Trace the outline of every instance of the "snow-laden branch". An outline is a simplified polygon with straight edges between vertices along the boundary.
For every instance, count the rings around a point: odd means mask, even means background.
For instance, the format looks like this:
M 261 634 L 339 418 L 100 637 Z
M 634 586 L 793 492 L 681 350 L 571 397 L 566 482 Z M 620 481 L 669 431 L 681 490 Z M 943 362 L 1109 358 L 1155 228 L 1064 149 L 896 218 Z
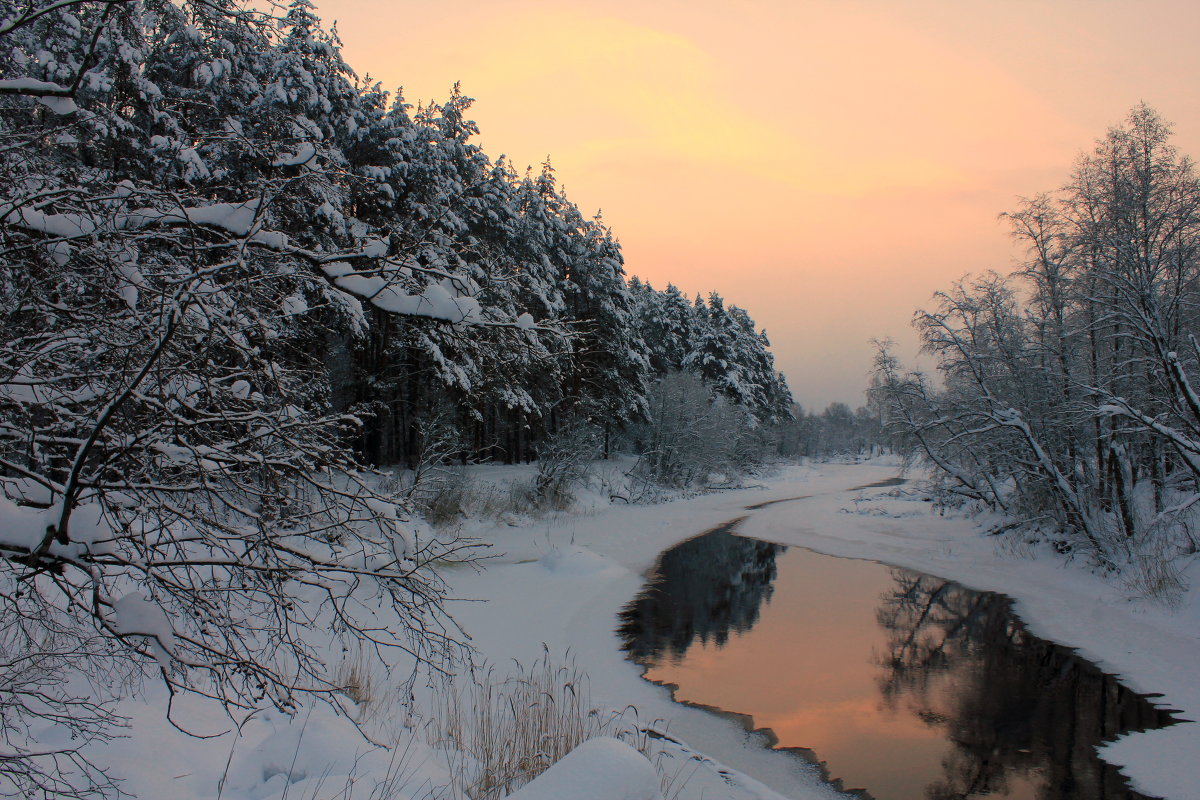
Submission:
M 386 242 L 375 240 L 355 249 L 326 254 L 292 244 L 287 235 L 264 228 L 262 206 L 258 198 L 239 203 L 217 203 L 208 205 L 162 209 L 150 207 L 121 211 L 101 216 L 79 213 L 49 213 L 27 204 L 9 210 L 2 219 L 7 224 L 26 231 L 47 235 L 63 242 L 161 227 L 196 226 L 235 236 L 224 244 L 235 247 L 262 247 L 277 254 L 299 257 L 316 267 L 336 287 L 387 312 L 404 316 L 421 316 L 461 325 L 505 327 L 528 331 L 549 330 L 538 326 L 529 313 L 523 312 L 512 322 L 488 320 L 474 294 L 479 289 L 465 276 L 388 257 Z M 402 282 L 416 273 L 439 279 L 414 294 L 402 289 Z M 350 262 L 367 260 L 374 263 L 370 269 L 355 268 Z
M 60 0 L 37 7 L 32 1 L 26 2 L 25 7 L 19 10 L 15 10 L 8 16 L 0 20 L 0 36 L 4 36 L 33 23 L 45 16 L 51 15 L 72 7 L 86 5 L 115 6 L 134 2 L 134 0 Z
M 15 79 L 0 79 L 0 95 L 15 95 L 32 97 L 55 113 L 61 115 L 71 114 L 79 110 L 73 99 L 75 89 L 55 83 L 29 78 L 17 78 Z

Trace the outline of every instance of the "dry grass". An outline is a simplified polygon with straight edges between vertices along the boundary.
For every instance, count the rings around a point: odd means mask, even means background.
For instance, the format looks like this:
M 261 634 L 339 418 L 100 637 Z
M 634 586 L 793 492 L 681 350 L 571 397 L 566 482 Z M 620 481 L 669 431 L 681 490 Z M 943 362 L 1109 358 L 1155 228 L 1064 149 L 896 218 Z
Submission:
M 365 717 L 376 696 L 374 682 L 367 654 L 360 648 L 347 653 L 337 669 L 334 680 L 339 692 L 358 706 L 360 718 Z
M 491 667 L 444 686 L 438 691 L 430 742 L 448 754 L 453 780 L 449 796 L 473 800 L 499 800 L 535 778 L 585 740 L 599 736 L 612 736 L 626 742 L 656 763 L 655 742 L 636 721 L 636 710 L 606 714 L 592 706 L 586 674 L 571 660 L 564 664 L 555 663 L 547 652 L 527 670 L 518 665 L 517 675 L 499 678 Z M 664 776 L 664 790 L 678 780 L 678 775 Z
M 1160 551 L 1151 549 L 1149 553 L 1143 552 L 1135 554 L 1124 571 L 1124 586 L 1133 596 L 1145 598 L 1169 607 L 1178 607 L 1186 594 L 1186 586 L 1174 560 Z
M 496 485 L 473 479 L 464 468 L 447 468 L 435 478 L 427 479 L 419 488 L 408 493 L 417 513 L 434 528 L 448 529 L 460 524 L 466 519 L 482 519 L 501 520 L 513 517 L 523 517 L 540 511 L 569 507 L 574 497 L 558 486 L 553 497 L 548 498 L 538 494 L 534 480 L 517 480 L 505 485 Z

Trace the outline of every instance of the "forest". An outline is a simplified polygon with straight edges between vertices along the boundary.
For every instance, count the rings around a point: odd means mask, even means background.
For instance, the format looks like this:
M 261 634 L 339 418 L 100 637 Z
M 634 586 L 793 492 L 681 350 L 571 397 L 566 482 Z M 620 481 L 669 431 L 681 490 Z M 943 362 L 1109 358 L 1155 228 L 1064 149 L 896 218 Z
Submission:
M 1025 199 L 1015 211 L 1002 215 L 1027 254 L 1021 268 L 1008 277 L 992 272 L 967 278 L 936 294 L 934 308 L 917 312 L 914 323 L 939 372 L 936 377 L 905 370 L 886 342 L 880 346 L 871 393 L 896 441 L 934 467 L 944 491 L 979 509 L 1002 513 L 1006 521 L 993 532 L 1024 530 L 1036 538 L 1047 537 L 1061 552 L 1077 553 L 1106 570 L 1127 572 L 1142 591 L 1176 600 L 1184 588 L 1176 571 L 1177 558 L 1198 550 L 1194 510 L 1200 495 L 1200 345 L 1196 338 L 1200 298 L 1200 181 L 1192 161 L 1172 147 L 1170 124 L 1143 103 L 1080 157 L 1063 188 Z
M 606 458 L 617 446 L 636 453 L 646 480 L 680 488 L 702 483 L 712 470 L 745 468 L 777 448 L 776 425 L 791 419 L 791 394 L 750 314 L 715 293 L 693 297 L 626 278 L 616 233 L 567 199 L 550 164 L 524 171 L 474 145 L 469 99 L 455 88 L 444 103 L 413 106 L 353 71 L 307 0 L 264 13 L 227 0 L 0 4 L 0 487 L 0 640 L 4 652 L 25 654 L 6 668 L 0 707 L 8 746 L 0 770 L 7 791 L 69 797 L 112 788 L 84 745 L 114 735 L 113 698 L 133 671 L 149 666 L 177 694 L 197 693 L 246 710 L 262 702 L 291 710 L 302 696 L 332 696 L 338 686 L 303 631 L 322 628 L 435 668 L 463 652 L 463 639 L 442 609 L 443 586 L 432 564 L 468 559 L 468 544 L 415 534 L 410 498 L 374 470 L 439 461 L 527 461 L 567 447 Z M 396 624 L 381 628 L 362 619 L 372 602 L 395 610 Z M 67 729 L 67 745 L 43 748 L 36 733 L 45 724 Z M 67 678 L 81 675 L 101 690 L 77 695 Z

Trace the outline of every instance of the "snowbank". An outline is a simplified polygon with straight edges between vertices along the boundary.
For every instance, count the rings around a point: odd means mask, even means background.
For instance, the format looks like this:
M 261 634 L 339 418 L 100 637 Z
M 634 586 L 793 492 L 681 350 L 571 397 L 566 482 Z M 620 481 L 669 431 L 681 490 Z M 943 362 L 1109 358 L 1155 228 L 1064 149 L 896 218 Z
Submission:
M 624 743 L 609 737 L 598 737 L 584 742 L 526 786 L 510 795 L 513 800 L 639 800 L 657 800 L 661 795 L 658 775 L 645 757 Z
M 1200 688 L 1195 680 L 1195 664 L 1200 663 L 1200 603 L 1194 590 L 1177 611 L 1132 600 L 1118 587 L 1051 553 L 998 546 L 971 520 L 936 515 L 929 504 L 886 487 L 846 490 L 895 477 L 895 466 L 822 464 L 789 470 L 765 488 L 724 492 L 656 506 L 595 505 L 588 513 L 558 515 L 518 524 L 474 522 L 463 532 L 493 542 L 496 555 L 481 571 L 457 567 L 443 573 L 456 600 L 450 608 L 487 664 L 534 663 L 544 652 L 570 658 L 588 674 L 593 704 L 632 715 L 653 739 L 660 777 L 667 776 L 666 796 L 702 796 L 708 800 L 831 800 L 845 797 L 823 782 L 818 770 L 792 755 L 765 749 L 766 737 L 748 732 L 740 722 L 672 702 L 668 689 L 647 683 L 621 652 L 615 616 L 640 589 L 660 552 L 683 539 L 743 516 L 739 533 L 835 555 L 872 559 L 940 575 L 979 589 L 1002 591 L 1016 599 L 1016 610 L 1037 634 L 1071 645 L 1140 692 L 1163 692 L 1162 704 L 1181 709 L 1185 718 L 1200 720 Z M 376 778 L 408 775 L 394 797 L 416 799 L 449 779 L 445 754 L 430 745 L 419 717 L 409 717 L 402 698 L 367 708 L 399 746 L 383 751 L 361 737 L 348 719 L 321 705 L 291 717 L 275 712 L 252 716 L 239 729 L 211 709 L 176 710 L 197 733 L 224 735 L 208 740 L 189 739 L 163 721 L 165 697 L 152 693 L 150 699 L 125 703 L 134 720 L 130 738 L 108 746 L 104 760 L 130 779 L 124 788 L 143 797 L 185 796 L 214 799 L 223 774 L 222 798 L 341 797 L 369 797 Z M 515 796 L 522 800 L 594 800 L 653 796 L 645 759 L 618 742 L 600 740 L 585 746 Z M 1192 766 L 1200 751 L 1196 725 L 1185 724 L 1126 737 L 1104 749 L 1103 756 L 1122 766 L 1140 791 L 1174 800 L 1200 800 Z M 488 467 L 484 479 L 501 483 L 508 474 L 528 479 L 529 469 Z M 388 676 L 376 673 L 376 695 L 388 696 Z M 429 694 L 418 685 L 416 708 L 428 708 Z

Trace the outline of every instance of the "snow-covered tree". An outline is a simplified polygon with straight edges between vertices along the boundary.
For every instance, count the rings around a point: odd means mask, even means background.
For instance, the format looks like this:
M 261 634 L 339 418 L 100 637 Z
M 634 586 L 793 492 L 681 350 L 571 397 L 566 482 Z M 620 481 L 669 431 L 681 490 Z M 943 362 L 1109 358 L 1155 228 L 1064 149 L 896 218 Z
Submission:
M 303 633 L 318 626 L 434 666 L 459 650 L 430 561 L 452 556 L 454 548 L 416 535 L 401 503 L 364 471 L 348 446 L 359 419 L 330 409 L 324 365 L 310 350 L 312 335 L 301 323 L 317 300 L 354 311 L 366 303 L 394 313 L 434 316 L 459 324 L 474 317 L 476 301 L 443 286 L 408 295 L 389 277 L 405 268 L 354 225 L 315 237 L 288 222 L 322 215 L 316 201 L 343 204 L 337 151 L 321 152 L 330 130 L 300 121 L 299 111 L 262 111 L 253 127 L 203 103 L 221 98 L 214 82 L 251 101 L 291 87 L 271 65 L 296 42 L 276 39 L 262 17 L 214 4 L 162 3 L 58 3 L 35 15 L 19 4 L 4 5 L 0 40 L 9 53 L 0 76 L 0 182 L 7 188 L 0 204 L 0 518 L 0 593 L 5 607 L 4 648 L 26 659 L 5 673 L 16 689 L 0 700 L 6 740 L 0 792 L 22 796 L 81 796 L 108 785 L 82 748 L 112 721 L 103 693 L 82 697 L 61 672 L 71 669 L 98 676 L 155 670 L 173 693 L 194 692 L 242 709 L 266 702 L 289 709 L 306 696 L 333 697 L 335 679 Z M 45 726 L 66 728 L 63 747 L 42 747 Z M 274 123 L 290 115 L 296 142 L 280 141 Z M 289 75 L 303 88 L 307 72 L 298 61 Z M 365 609 L 389 608 L 387 625 Z M 200 36 L 200 29 L 228 32 L 222 39 Z M 309 113 L 330 111 L 319 99 Z
M 0 0 L 0 478 L 0 647 L 29 655 L 4 667 L 0 708 L 7 748 L 0 759 L 0 795 L 80 796 L 107 791 L 106 777 L 88 760 L 86 745 L 114 723 L 104 688 L 146 671 L 159 675 L 173 694 L 198 692 L 240 710 L 267 703 L 291 710 L 306 697 L 334 698 L 333 678 L 305 635 L 316 626 L 433 668 L 458 650 L 453 622 L 444 616 L 433 560 L 458 558 L 458 546 L 418 534 L 405 499 L 383 488 L 370 466 L 429 458 L 423 438 L 434 422 L 457 426 L 464 458 L 528 458 L 558 430 L 590 426 L 611 433 L 649 419 L 648 387 L 658 372 L 679 367 L 697 346 L 698 317 L 673 287 L 662 305 L 671 326 L 652 367 L 616 237 L 599 217 L 588 219 L 565 196 L 549 167 L 522 177 L 476 145 L 469 99 L 455 87 L 447 101 L 414 108 L 353 71 L 307 0 L 293 0 L 268 14 L 234 0 L 75 0 L 40 4 Z M 730 338 L 728 379 L 707 389 L 730 396 L 711 408 L 741 420 L 767 419 L 785 386 L 773 372 L 765 338 L 745 313 L 733 308 L 720 327 Z M 61 749 L 37 746 L 35 728 L 65 728 Z M 97 691 L 79 695 L 67 674 L 92 676 Z
M 635 304 L 635 315 L 647 346 L 650 366 L 654 374 L 665 374 L 672 370 L 680 370 L 696 336 L 697 319 L 692 305 L 676 286 L 669 284 L 665 290 L 657 291 L 647 282 L 643 283 L 635 275 L 630 281 L 630 291 Z
M 951 491 L 1058 531 L 1061 547 L 1081 547 L 1104 565 L 1163 560 L 1199 546 L 1186 521 L 1200 489 L 1200 402 L 1195 387 L 1200 368 L 1200 351 L 1194 339 L 1200 295 L 1200 181 L 1191 162 L 1170 146 L 1170 127 L 1153 110 L 1141 104 L 1079 160 L 1069 183 L 1057 192 L 1030 199 L 1008 217 L 1017 239 L 1027 247 L 1028 260 L 1020 271 L 1007 278 L 992 274 L 962 282 L 936 296 L 935 307 L 916 316 L 926 349 L 937 358 L 946 388 L 935 392 L 920 375 L 904 375 L 888 352 L 881 354 L 875 383 L 888 418 L 946 477 Z
M 697 320 L 695 336 L 682 364 L 684 369 L 695 372 L 717 391 L 766 421 L 776 421 L 790 418 L 791 395 L 783 376 L 775 371 L 773 358 L 767 348 L 769 344 L 764 333 L 755 330 L 754 322 L 744 310 L 736 306 L 727 307 L 719 293 L 711 292 L 706 303 L 698 296 L 694 306 Z

